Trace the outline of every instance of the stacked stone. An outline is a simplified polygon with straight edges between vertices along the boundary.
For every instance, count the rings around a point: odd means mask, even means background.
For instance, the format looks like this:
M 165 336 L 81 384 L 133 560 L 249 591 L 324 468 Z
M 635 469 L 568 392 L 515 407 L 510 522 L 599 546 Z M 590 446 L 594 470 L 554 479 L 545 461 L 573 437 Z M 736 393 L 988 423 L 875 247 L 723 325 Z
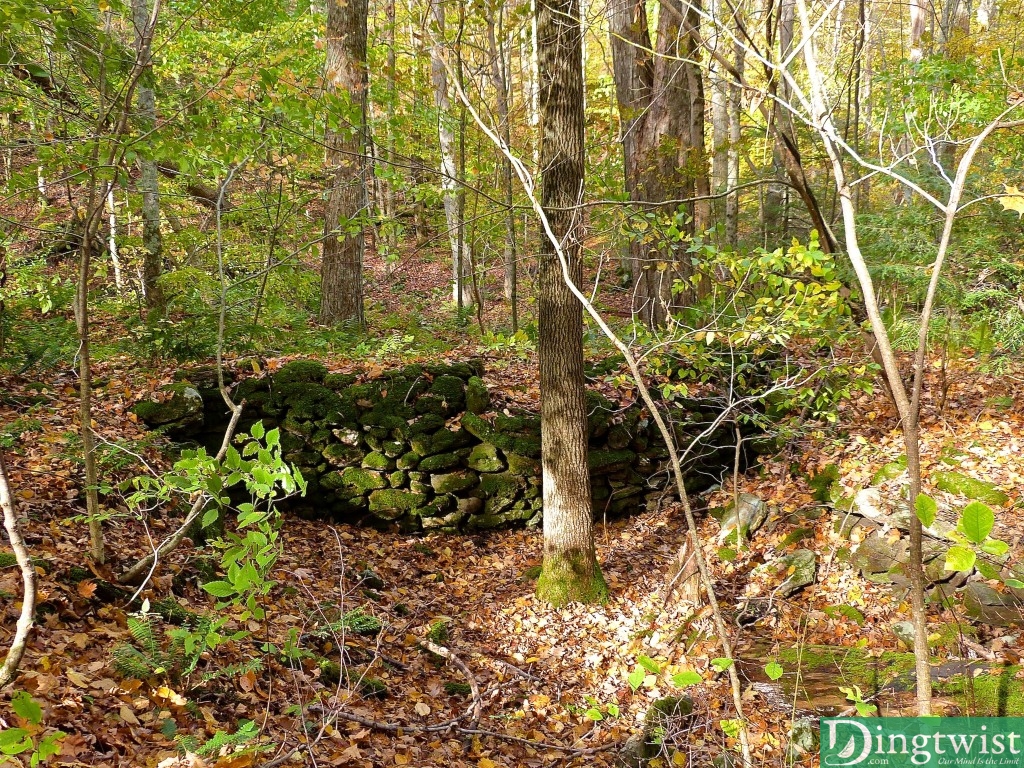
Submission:
M 319 361 L 292 361 L 270 376 L 244 380 L 234 389 L 234 400 L 246 402 L 242 431 L 259 419 L 266 428 L 280 427 L 285 460 L 299 467 L 309 486 L 302 504 L 315 516 L 399 526 L 403 530 L 472 530 L 540 523 L 542 506 L 540 419 L 536 414 L 495 412 L 479 364 L 410 365 L 365 382 L 350 374 L 330 374 Z M 661 468 L 668 453 L 640 407 L 621 409 L 592 391 L 588 393 L 591 472 L 595 515 L 621 514 L 642 509 L 645 495 L 668 476 Z M 187 436 L 212 445 L 219 442 L 226 416 L 219 393 L 199 376 L 186 372 L 186 381 L 167 386 L 164 403 L 140 402 L 135 411 L 150 425 L 160 425 L 173 437 Z M 732 446 L 717 444 L 695 451 L 689 466 L 696 485 L 709 485 L 733 459 Z M 704 425 L 677 418 L 679 440 L 700 432 Z M 731 439 L 730 430 L 722 430 L 721 440 Z

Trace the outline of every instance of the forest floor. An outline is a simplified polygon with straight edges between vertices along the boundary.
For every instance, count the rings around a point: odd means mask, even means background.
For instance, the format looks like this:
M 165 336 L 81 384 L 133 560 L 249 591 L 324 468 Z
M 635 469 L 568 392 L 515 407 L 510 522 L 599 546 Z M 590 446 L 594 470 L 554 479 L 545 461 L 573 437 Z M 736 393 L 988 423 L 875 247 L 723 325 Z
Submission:
M 127 621 L 140 604 L 106 588 L 119 572 L 176 528 L 181 519 L 156 512 L 144 522 L 131 517 L 113 492 L 105 497 L 108 563 L 89 566 L 82 489 L 76 376 L 67 368 L 0 380 L 0 440 L 39 576 L 39 616 L 15 688 L 27 691 L 43 706 L 42 729 L 66 732 L 56 764 L 87 766 L 172 766 L 182 736 L 202 742 L 251 720 L 266 751 L 211 755 L 188 764 L 236 768 L 261 765 L 374 766 L 612 766 L 625 739 L 642 731 L 644 715 L 655 700 L 678 692 L 670 677 L 692 670 L 703 680 L 690 688 L 696 715 L 664 740 L 681 748 L 672 763 L 702 766 L 737 744 L 727 722 L 736 716 L 708 611 L 689 594 L 667 594 L 676 555 L 686 535 L 682 512 L 672 501 L 630 517 L 597 522 L 597 552 L 612 595 L 605 606 L 552 609 L 534 600 L 532 576 L 541 559 L 541 532 L 532 530 L 470 535 L 409 536 L 287 516 L 265 622 L 228 623 L 251 634 L 207 654 L 189 676 L 162 671 L 147 679 L 125 678 L 112 666 L 114 647 L 132 640 Z M 764 530 L 727 560 L 716 545 L 719 523 L 700 514 L 701 534 L 748 686 L 743 701 L 757 765 L 782 766 L 790 723 L 807 710 L 796 695 L 788 699 L 764 683 L 763 665 L 776 659 L 786 668 L 793 647 L 838 646 L 875 658 L 904 649 L 890 626 L 911 616 L 905 597 L 865 579 L 835 555 L 844 544 L 835 532 L 836 515 L 817 502 L 806 479 L 835 464 L 846 494 L 867 486 L 876 471 L 903 454 L 896 416 L 879 393 L 842 404 L 836 426 L 818 428 L 739 478 L 736 489 L 762 497 L 773 511 Z M 1024 534 L 1019 494 L 1024 482 L 1024 365 L 997 375 L 979 373 L 979 360 L 961 358 L 944 373 L 930 367 L 923 409 L 925 476 L 956 448 L 962 471 L 993 482 L 1013 498 L 997 515 L 995 535 L 1007 541 L 1016 560 Z M 119 481 L 140 470 L 139 459 L 158 471 L 168 465 L 161 441 L 145 431 L 129 409 L 173 376 L 175 364 L 144 365 L 126 354 L 96 361 L 95 425 L 107 481 Z M 818 554 L 818 581 L 791 598 L 777 600 L 756 623 L 741 627 L 736 618 L 744 597 L 770 595 L 775 582 L 755 567 L 800 545 Z M 154 603 L 171 596 L 192 612 L 212 612 L 215 601 L 197 586 L 208 551 L 183 545 L 160 565 L 138 598 Z M 441 258 L 427 266 L 415 260 L 395 272 L 371 259 L 371 304 L 384 315 L 418 296 L 427 301 L 444 281 Z M 488 356 L 488 385 L 507 402 L 537 406 L 535 357 L 523 352 Z M 933 630 L 957 625 L 993 652 L 993 672 L 1021 678 L 1014 636 L 998 630 L 973 633 L 954 606 L 930 613 Z M 12 637 L 22 589 L 17 568 L 0 569 L 2 638 Z M 357 607 L 382 621 L 382 630 L 373 636 L 324 631 L 338 616 Z M 911 697 L 903 688 L 870 692 L 886 712 L 901 712 Z M 839 662 L 828 676 L 838 709 L 850 704 L 838 688 L 859 680 Z M 331 369 L 381 372 L 385 363 L 326 358 Z M 283 361 L 255 356 L 230 363 L 241 372 L 272 370 Z M 730 479 L 725 489 L 694 501 L 698 509 L 726 504 L 734 492 Z M 261 658 L 262 667 L 203 681 L 205 675 Z M 450 662 L 424 651 L 428 635 L 455 654 Z M 452 359 L 481 355 L 469 341 L 447 354 Z M 344 670 L 322 671 L 313 655 L 335 659 Z M 114 336 L 120 331 L 100 315 L 96 335 Z M 628 301 L 627 294 L 609 293 L 612 312 Z M 0 720 L 13 725 L 5 691 Z M 942 408 L 930 396 L 946 390 Z M 494 319 L 508 310 L 493 302 Z M 810 754 L 796 763 L 817 764 Z
M 124 679 L 111 668 L 113 646 L 130 639 L 125 619 L 134 606 L 97 588 L 177 525 L 177 519 L 155 515 L 147 524 L 116 514 L 106 525 L 111 562 L 74 575 L 87 549 L 76 439 L 77 386 L 66 373 L 48 377 L 45 387 L 23 379 L 7 378 L 0 423 L 17 450 L 5 452 L 33 556 L 41 558 L 38 622 L 16 685 L 43 703 L 44 727 L 67 732 L 58 763 L 97 766 L 153 766 L 176 755 L 175 737 L 191 735 L 200 742 L 252 719 L 272 752 L 206 758 L 211 766 L 261 765 L 306 743 L 315 758 L 298 754 L 283 764 L 377 766 L 497 766 L 612 765 L 621 742 L 642 728 L 642 717 L 654 700 L 673 692 L 670 675 L 692 669 L 705 681 L 691 688 L 698 714 L 678 737 L 697 766 L 736 742 L 724 734 L 719 722 L 735 716 L 726 679 L 711 663 L 720 655 L 706 609 L 665 593 L 675 555 L 684 538 L 684 522 L 676 504 L 597 524 L 597 552 L 612 594 L 607 606 L 552 609 L 534 600 L 528 569 L 540 563 L 541 539 L 538 531 L 513 531 L 471 536 L 412 536 L 287 517 L 266 622 L 247 622 L 250 637 L 221 647 L 190 676 Z M 908 605 L 887 586 L 869 583 L 833 556 L 839 546 L 832 513 L 821 515 L 795 538 L 794 513 L 819 507 L 805 478 L 834 463 L 848 492 L 866 486 L 874 472 L 903 453 L 894 414 L 879 397 L 864 396 L 839 411 L 840 429 L 818 431 L 739 479 L 739 489 L 764 498 L 774 510 L 767 528 L 729 563 L 717 556 L 717 522 L 704 515 L 701 525 L 721 601 L 731 619 L 742 596 L 772 589 L 751 571 L 774 552 L 801 545 L 819 553 L 819 580 L 748 627 L 732 626 L 737 652 L 762 666 L 792 646 L 821 644 L 866 648 L 872 656 L 901 648 L 889 625 L 909 617 Z M 1024 486 L 1024 384 L 1019 372 L 987 377 L 966 364 L 954 371 L 945 410 L 925 401 L 925 474 L 951 445 L 967 453 L 960 468 L 992 481 L 1012 495 Z M 98 364 L 96 428 L 104 443 L 142 441 L 143 457 L 159 467 L 162 457 L 128 409 L 172 372 L 143 372 L 128 358 Z M 757 764 L 782 765 L 788 725 L 798 708 L 751 684 L 745 702 Z M 214 603 L 196 584 L 196 550 L 182 548 L 162 564 L 141 595 L 153 602 L 172 594 L 191 611 L 210 611 Z M 375 637 L 315 635 L 331 618 L 358 606 L 384 623 Z M 299 652 L 290 663 L 263 644 L 285 647 L 291 641 L 349 666 L 348 675 L 332 681 Z M 0 571 L 5 637 L 13 631 L 21 585 L 16 568 Z M 1019 554 L 1024 524 L 1005 509 L 994 531 Z M 262 657 L 263 669 L 203 683 L 202 673 Z M 466 668 L 424 652 L 421 645 L 431 628 Z M 525 384 L 530 361 L 516 360 L 497 379 Z M 464 714 L 475 703 L 481 716 L 464 716 L 458 729 L 427 730 Z M 626 681 L 643 656 L 651 660 L 635 690 Z M 931 613 L 935 628 L 958 620 L 955 609 Z M 360 676 L 378 678 L 387 695 L 368 695 Z M 701 506 L 725 503 L 730 489 L 700 500 Z M 1017 661 L 1009 646 L 993 665 Z M 383 583 L 359 582 L 368 569 Z M 836 606 L 855 606 L 855 613 L 828 610 Z M 476 697 L 455 683 L 476 685 Z

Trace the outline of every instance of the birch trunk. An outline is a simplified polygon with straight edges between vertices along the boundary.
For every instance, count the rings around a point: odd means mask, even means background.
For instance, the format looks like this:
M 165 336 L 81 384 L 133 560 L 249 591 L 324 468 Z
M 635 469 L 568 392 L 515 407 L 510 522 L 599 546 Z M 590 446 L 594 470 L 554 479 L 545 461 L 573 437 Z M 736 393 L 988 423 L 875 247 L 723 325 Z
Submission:
M 431 0 L 430 6 L 432 34 L 431 57 L 431 73 L 438 116 L 438 130 L 444 210 L 452 260 L 452 301 L 461 306 L 471 306 L 473 301 L 468 258 L 464 244 L 460 243 L 459 186 L 457 173 L 455 137 L 452 125 L 451 104 L 449 95 L 444 45 L 445 15 L 443 0 Z

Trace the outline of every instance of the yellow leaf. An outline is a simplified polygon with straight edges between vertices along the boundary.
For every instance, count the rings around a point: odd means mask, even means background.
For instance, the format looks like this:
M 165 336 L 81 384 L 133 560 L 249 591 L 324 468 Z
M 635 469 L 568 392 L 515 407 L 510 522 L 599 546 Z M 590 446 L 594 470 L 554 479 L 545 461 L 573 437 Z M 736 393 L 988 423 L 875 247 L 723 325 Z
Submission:
M 164 699 L 177 706 L 183 706 L 187 703 L 185 698 L 167 686 L 160 686 L 156 692 L 157 696 Z
M 686 766 L 687 764 L 686 754 L 681 751 L 675 751 L 672 756 L 672 764 L 679 767 Z
M 999 197 L 1000 202 L 1006 211 L 1013 211 L 1019 213 L 1019 218 L 1024 217 L 1024 194 L 1016 186 L 1008 185 L 1004 185 L 1006 194 Z
M 411 762 L 409 756 L 402 754 L 396 754 L 394 758 L 395 764 L 400 765 L 407 765 Z
M 496 768 L 497 764 L 492 760 L 486 757 L 482 757 L 478 762 L 478 768 Z
M 254 357 L 251 361 L 251 366 L 254 373 L 257 374 L 261 373 L 261 368 L 258 361 Z
M 73 669 L 69 668 L 64 671 L 65 676 L 73 685 L 84 688 L 89 686 L 89 684 L 85 677 Z

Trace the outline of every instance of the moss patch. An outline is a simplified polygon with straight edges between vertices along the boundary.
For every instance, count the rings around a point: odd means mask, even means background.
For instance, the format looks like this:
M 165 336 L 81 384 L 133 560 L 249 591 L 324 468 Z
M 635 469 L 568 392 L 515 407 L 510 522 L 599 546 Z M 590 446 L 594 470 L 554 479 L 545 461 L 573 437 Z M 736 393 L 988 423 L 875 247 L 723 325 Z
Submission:
M 608 598 L 608 588 L 599 567 L 591 554 L 584 552 L 570 552 L 562 554 L 549 554 L 545 556 L 544 564 L 537 584 L 536 595 L 538 599 L 555 607 L 560 607 L 575 602 L 586 604 L 604 604 Z
M 1009 497 L 992 483 L 976 479 L 955 471 L 941 471 L 933 473 L 932 478 L 937 488 L 944 491 L 960 495 L 969 499 L 981 501 L 994 506 L 1001 506 L 1007 502 Z
M 295 360 L 283 366 L 274 376 L 274 382 L 278 386 L 290 383 L 307 382 L 322 383 L 327 375 L 327 367 L 317 361 L 301 360 Z

